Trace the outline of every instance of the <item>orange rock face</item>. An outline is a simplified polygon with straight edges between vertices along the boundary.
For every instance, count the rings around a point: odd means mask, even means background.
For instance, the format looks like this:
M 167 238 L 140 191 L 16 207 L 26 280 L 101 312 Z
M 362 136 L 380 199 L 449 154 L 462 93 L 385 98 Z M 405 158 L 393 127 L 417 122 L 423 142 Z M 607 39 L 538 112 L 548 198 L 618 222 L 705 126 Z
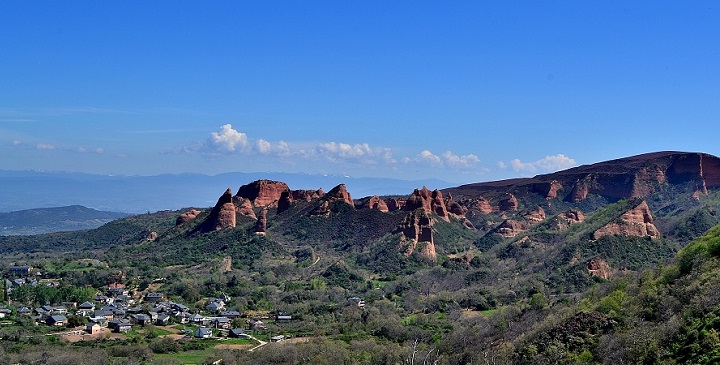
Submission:
M 372 209 L 378 210 L 382 212 L 389 212 L 389 209 L 387 203 L 383 200 L 378 197 L 379 196 L 374 196 L 369 199 L 367 204 L 366 205 L 367 208 Z
M 354 207 L 354 202 L 351 197 L 350 193 L 347 190 L 345 184 L 339 184 L 339 185 L 330 190 L 324 197 L 327 201 L 331 202 L 340 201 L 344 202 L 349 205 Z
M 555 180 L 551 180 L 553 181 L 534 184 L 532 187 L 532 190 L 537 193 L 545 196 L 548 200 L 557 198 L 557 194 L 559 190 L 563 187 L 561 183 Z
M 477 198 L 462 202 L 468 207 L 468 210 L 475 211 L 479 212 L 483 214 L 488 214 L 493 213 L 494 209 L 492 205 L 488 200 L 483 197 L 477 197 Z
M 505 197 L 500 201 L 499 206 L 499 210 L 503 212 L 506 211 L 516 211 L 518 208 L 518 201 L 514 195 L 509 193 L 507 193 Z
M 385 200 L 385 202 L 390 212 L 391 211 L 395 211 L 403 209 L 405 202 L 404 200 L 400 200 L 392 198 L 390 198 Z
M 496 229 L 496 233 L 504 237 L 514 237 L 519 234 L 528 230 L 530 226 L 527 222 L 523 222 L 509 219 L 502 222 Z
M 234 228 L 236 225 L 236 211 L 235 206 L 232 202 L 232 193 L 230 188 L 228 188 L 225 193 L 221 196 L 211 214 L 211 218 L 214 212 L 218 212 L 215 216 L 215 230 L 218 230 L 228 228 Z
M 427 213 L 433 212 L 445 220 L 449 222 L 449 216 L 441 191 L 435 190 L 431 192 L 424 186 L 421 190 L 415 189 L 412 194 L 408 197 L 403 206 L 402 209 L 406 211 L 413 211 L 420 208 Z
M 661 234 L 654 225 L 654 221 L 649 208 L 645 201 L 641 201 L 640 204 L 621 215 L 619 222 L 612 222 L 600 228 L 593 233 L 593 239 L 596 240 L 607 235 L 618 235 L 644 237 L 659 238 Z
M 457 216 L 464 216 L 468 209 L 464 207 L 460 204 L 452 199 L 452 197 L 449 193 L 448 196 L 445 202 L 445 206 L 446 206 L 448 212 Z
M 176 222 L 176 226 L 186 223 L 193 220 L 202 212 L 196 209 L 192 209 L 188 211 L 183 213 L 177 218 Z
M 329 202 L 327 200 L 322 202 L 319 206 L 312 210 L 309 214 L 312 216 L 329 216 L 331 211 Z
M 431 193 L 425 186 L 421 189 L 415 189 L 411 195 L 407 199 L 402 209 L 408 211 L 413 211 L 421 207 L 426 213 L 432 211 L 431 204 L 432 198 Z
M 574 223 L 579 223 L 584 221 L 585 220 L 585 216 L 584 215 L 581 211 L 577 210 L 570 210 L 561 214 L 561 217 L 569 222 Z
M 587 264 L 587 269 L 591 276 L 600 277 L 607 280 L 611 278 L 612 272 L 611 268 L 607 262 L 598 258 L 590 260 Z
M 267 209 L 260 210 L 260 214 L 256 223 L 254 227 L 253 226 L 253 231 L 258 235 L 265 235 L 267 231 Z
M 533 223 L 538 223 L 542 221 L 546 218 L 546 214 L 544 210 L 540 207 L 537 207 L 536 209 L 526 212 L 523 216 L 525 219 Z
M 322 198 L 325 195 L 322 189 L 316 190 L 288 190 L 283 192 L 280 197 L 278 203 L 277 208 L 277 212 L 280 213 L 290 208 L 293 203 L 297 201 L 304 201 L 308 202 L 313 200 Z
M 218 201 L 206 219 L 198 228 L 200 230 L 205 232 L 224 229 L 227 228 L 234 228 L 236 225 L 236 209 L 233 203 L 233 196 L 230 188 L 228 188 L 222 196 L 218 200 Z
M 329 216 L 333 209 L 332 203 L 339 202 L 346 204 L 353 208 L 355 207 L 354 202 L 351 197 L 344 184 L 340 184 L 331 190 L 322 197 L 322 203 L 317 207 L 310 212 L 310 216 Z
M 237 196 L 233 198 L 233 201 L 236 206 L 236 210 L 238 214 L 249 217 L 253 219 L 258 219 L 253 209 L 252 202 L 248 199 L 241 198 Z
M 280 200 L 282 193 L 289 190 L 288 185 L 283 182 L 280 182 L 268 180 L 260 180 L 241 186 L 238 190 L 236 197 L 248 199 L 257 207 L 264 207 L 268 206 L 273 207 L 277 207 L 278 201 Z
M 437 258 L 432 229 L 433 221 L 431 217 L 422 209 L 417 209 L 407 215 L 397 230 L 403 234 L 399 248 L 407 257 L 417 250 L 420 255 L 429 259 L 434 262 Z

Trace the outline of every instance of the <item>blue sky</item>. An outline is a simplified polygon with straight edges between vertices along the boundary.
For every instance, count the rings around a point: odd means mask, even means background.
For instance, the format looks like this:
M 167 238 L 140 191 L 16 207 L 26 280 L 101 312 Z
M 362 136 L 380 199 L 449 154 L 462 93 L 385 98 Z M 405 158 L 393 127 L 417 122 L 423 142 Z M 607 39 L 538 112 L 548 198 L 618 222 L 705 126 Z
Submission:
M 411 179 L 434 178 L 461 183 L 532 175 L 661 149 L 720 153 L 717 142 L 720 126 L 720 6 L 713 2 L 615 2 L 609 1 L 525 2 L 323 1 L 111 2 L 5 1 L 0 5 L 0 169 L 34 169 L 134 175 L 194 172 L 209 174 L 256 171 L 326 173 Z

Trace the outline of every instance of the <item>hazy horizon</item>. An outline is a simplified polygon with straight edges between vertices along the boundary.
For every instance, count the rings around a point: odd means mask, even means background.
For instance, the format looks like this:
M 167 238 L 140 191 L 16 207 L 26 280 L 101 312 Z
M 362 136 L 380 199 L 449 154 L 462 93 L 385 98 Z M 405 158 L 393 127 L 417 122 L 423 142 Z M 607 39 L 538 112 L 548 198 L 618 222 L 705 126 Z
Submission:
M 6 91 L 0 95 L 0 169 L 15 170 L 33 169 L 121 175 L 142 175 L 271 171 L 417 180 L 434 178 L 458 184 L 523 177 L 649 152 L 671 150 L 719 154 L 715 137 L 718 127 L 720 86 L 717 8 L 713 2 L 632 4 L 621 2 L 585 3 L 484 3 L 383 2 L 241 3 L 231 2 L 162 4 L 131 1 L 120 3 L 3 2 L 0 6 L 0 43 L 7 52 L 0 60 L 0 79 Z

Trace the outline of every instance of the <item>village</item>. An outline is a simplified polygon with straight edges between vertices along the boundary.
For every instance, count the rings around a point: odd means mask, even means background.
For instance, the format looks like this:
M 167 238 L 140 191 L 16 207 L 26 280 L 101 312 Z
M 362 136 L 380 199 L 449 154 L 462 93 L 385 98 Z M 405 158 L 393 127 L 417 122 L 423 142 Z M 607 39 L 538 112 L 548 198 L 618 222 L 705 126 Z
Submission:
M 206 298 L 204 308 L 191 307 L 171 300 L 163 293 L 158 291 L 136 292 L 127 288 L 123 283 L 115 282 L 99 289 L 92 299 L 81 303 L 73 302 L 52 303 L 34 307 L 26 303 L 10 302 L 8 308 L 0 308 L 0 320 L 7 324 L 13 318 L 22 323 L 29 323 L 35 326 L 47 326 L 49 335 L 71 342 L 105 339 L 121 339 L 134 330 L 151 327 L 157 329 L 174 339 L 244 339 L 254 341 L 257 345 L 251 349 L 263 346 L 269 342 L 280 342 L 286 340 L 286 335 L 279 333 L 270 333 L 266 321 L 278 325 L 294 320 L 292 315 L 281 311 L 273 312 L 242 313 L 232 306 L 232 298 L 224 294 L 216 298 Z M 24 286 L 32 287 L 41 285 L 52 286 L 60 285 L 58 280 L 37 279 L 41 276 L 30 266 L 9 266 L 5 276 L 5 298 L 10 298 L 13 291 Z

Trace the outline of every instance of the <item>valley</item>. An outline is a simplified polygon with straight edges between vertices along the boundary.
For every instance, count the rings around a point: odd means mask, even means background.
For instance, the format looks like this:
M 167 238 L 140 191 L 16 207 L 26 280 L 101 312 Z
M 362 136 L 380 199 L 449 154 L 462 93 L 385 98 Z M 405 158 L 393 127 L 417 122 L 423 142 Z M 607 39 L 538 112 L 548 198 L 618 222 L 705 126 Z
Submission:
M 547 175 L 437 189 L 420 186 L 404 194 L 355 197 L 344 183 L 320 189 L 293 189 L 285 182 L 263 179 L 247 182 L 229 181 L 213 207 L 191 207 L 127 216 L 88 230 L 0 237 L 5 293 L 6 325 L 0 326 L 0 357 L 14 361 L 49 357 L 85 360 L 93 357 L 106 364 L 169 364 L 221 362 L 225 364 L 361 363 L 366 364 L 520 364 L 713 363 L 718 360 L 718 260 L 720 256 L 720 158 L 702 153 L 658 152 L 573 168 Z M 117 333 L 85 341 L 70 342 L 58 334 L 71 329 L 92 332 L 96 323 L 100 332 Z M 261 341 L 269 344 L 250 352 Z

